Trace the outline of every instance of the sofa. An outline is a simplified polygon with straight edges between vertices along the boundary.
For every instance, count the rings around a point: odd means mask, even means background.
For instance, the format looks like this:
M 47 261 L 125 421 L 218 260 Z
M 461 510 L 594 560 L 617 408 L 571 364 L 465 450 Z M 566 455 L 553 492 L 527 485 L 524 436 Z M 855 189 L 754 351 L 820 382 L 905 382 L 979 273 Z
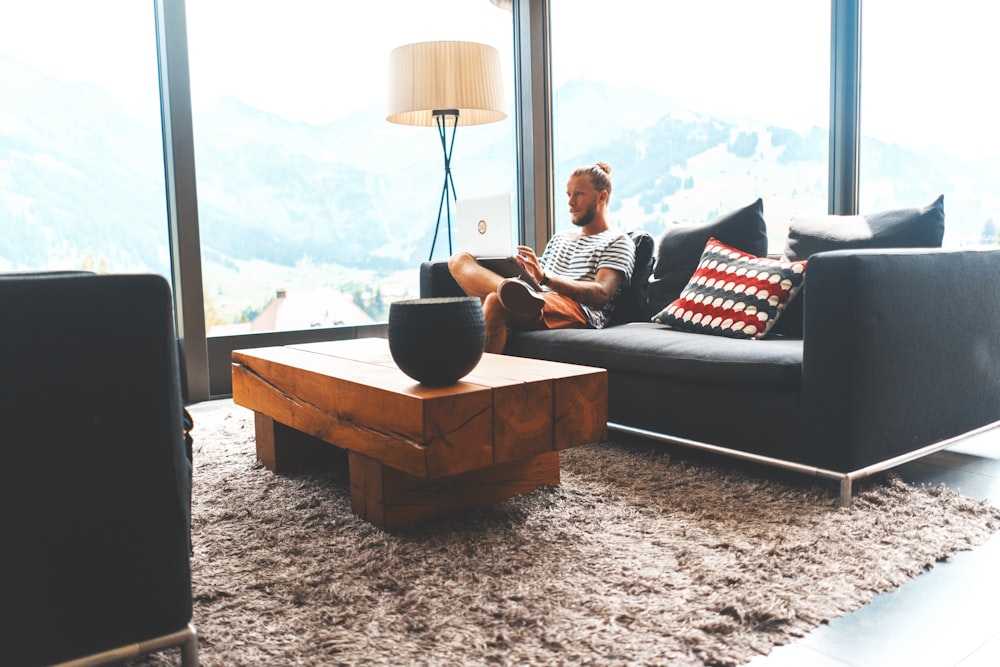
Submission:
M 0 274 L 0 302 L 5 321 L 0 331 L 0 421 L 3 425 L 4 464 L 0 470 L 0 500 L 7 509 L 0 563 L 0 665 L 105 664 L 168 648 L 180 648 L 183 665 L 198 665 L 198 644 L 194 628 L 190 558 L 191 467 L 181 389 L 181 378 L 170 285 L 157 275 L 94 275 L 76 271 L 36 274 Z
M 702 224 L 671 225 L 656 241 L 646 232 L 630 233 L 636 244 L 636 271 L 607 328 L 512 332 L 503 353 L 607 368 L 609 377 L 609 430 L 707 450 L 839 481 L 841 503 L 850 504 L 853 481 L 940 449 L 965 436 L 1000 424 L 1000 249 L 941 249 L 944 226 L 943 197 L 928 206 L 855 216 L 799 216 L 791 220 L 784 253 L 769 256 L 762 200 Z M 772 262 L 802 270 L 802 280 L 776 309 L 766 331 L 745 338 L 677 318 L 677 304 L 694 293 L 695 274 L 704 263 L 712 241 L 748 261 Z M 461 295 L 444 262 L 426 262 L 420 266 L 421 297 Z

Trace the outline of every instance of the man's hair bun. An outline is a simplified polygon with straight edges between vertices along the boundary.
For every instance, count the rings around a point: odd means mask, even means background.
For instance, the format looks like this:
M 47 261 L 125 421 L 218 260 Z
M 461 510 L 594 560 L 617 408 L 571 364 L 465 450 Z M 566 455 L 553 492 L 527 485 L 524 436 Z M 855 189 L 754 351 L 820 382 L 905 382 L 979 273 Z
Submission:
M 587 176 L 598 191 L 605 190 L 610 194 L 612 189 L 612 184 L 610 176 L 611 168 L 609 164 L 603 161 L 598 161 L 592 165 L 579 167 L 572 172 L 573 177 Z

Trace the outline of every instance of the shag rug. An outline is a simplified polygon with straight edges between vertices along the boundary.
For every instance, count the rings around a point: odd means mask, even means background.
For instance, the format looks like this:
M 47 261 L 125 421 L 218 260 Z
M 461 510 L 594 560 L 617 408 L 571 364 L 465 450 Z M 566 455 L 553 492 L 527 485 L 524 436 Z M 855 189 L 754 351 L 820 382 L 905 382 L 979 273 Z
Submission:
M 244 665 L 740 665 L 870 600 L 874 592 L 890 591 L 953 553 L 981 544 L 1000 526 L 1000 510 L 942 488 L 914 488 L 889 475 L 864 485 L 849 510 L 838 507 L 836 484 L 755 469 L 751 475 L 731 467 L 672 459 L 664 445 L 636 440 L 595 444 L 562 452 L 562 485 L 390 534 L 357 518 L 351 511 L 346 474 L 334 466 L 311 474 L 278 477 L 256 462 L 252 413 L 226 400 L 193 405 L 195 451 L 193 518 L 194 623 L 199 633 L 202 664 L 210 667 Z M 168 664 L 177 657 L 166 652 L 132 664 Z

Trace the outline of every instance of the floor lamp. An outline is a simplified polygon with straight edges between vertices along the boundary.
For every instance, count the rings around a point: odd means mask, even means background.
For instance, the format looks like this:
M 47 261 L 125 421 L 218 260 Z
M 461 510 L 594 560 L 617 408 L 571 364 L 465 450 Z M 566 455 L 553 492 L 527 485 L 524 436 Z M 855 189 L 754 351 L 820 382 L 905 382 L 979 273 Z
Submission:
M 451 241 L 451 202 L 456 196 L 451 170 L 451 159 L 457 127 L 495 122 L 506 118 L 499 52 L 493 47 L 478 43 L 458 41 L 437 41 L 404 45 L 392 50 L 390 57 L 388 122 L 418 126 L 435 126 L 438 130 L 444 158 L 444 179 L 429 260 L 433 257 L 443 212 L 446 220 L 449 256 L 453 251 Z M 450 123 L 451 129 L 450 141 L 447 130 Z

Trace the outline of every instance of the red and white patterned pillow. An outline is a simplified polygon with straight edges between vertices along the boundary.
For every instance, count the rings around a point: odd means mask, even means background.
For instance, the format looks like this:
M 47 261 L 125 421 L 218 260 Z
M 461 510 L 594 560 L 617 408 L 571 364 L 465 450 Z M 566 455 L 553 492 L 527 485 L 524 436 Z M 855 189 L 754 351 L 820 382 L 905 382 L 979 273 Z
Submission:
M 789 301 L 802 288 L 807 260 L 791 261 L 757 257 L 738 250 L 711 238 L 705 246 L 698 267 L 679 297 L 653 317 L 653 321 L 688 331 L 748 339 L 760 339 L 768 333 Z

